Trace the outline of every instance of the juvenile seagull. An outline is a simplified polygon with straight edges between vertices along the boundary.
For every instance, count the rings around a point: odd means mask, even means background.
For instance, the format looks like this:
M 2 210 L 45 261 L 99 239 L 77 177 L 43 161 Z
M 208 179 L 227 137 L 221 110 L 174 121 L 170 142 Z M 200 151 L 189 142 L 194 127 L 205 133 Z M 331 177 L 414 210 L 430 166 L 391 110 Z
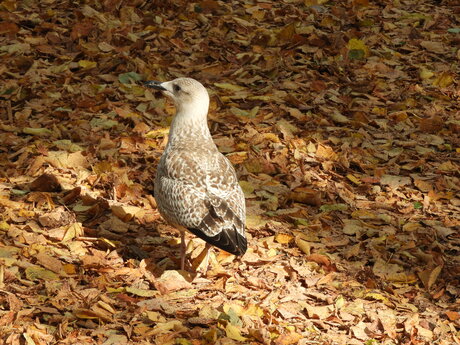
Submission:
M 200 256 L 206 252 L 206 267 L 208 258 L 208 249 L 213 245 L 235 255 L 243 255 L 248 247 L 245 235 L 245 200 L 233 166 L 227 158 L 219 152 L 211 136 L 207 123 L 207 116 L 209 104 L 209 96 L 205 87 L 196 80 L 189 78 L 178 78 L 168 82 L 149 81 L 144 84 L 148 87 L 160 90 L 175 102 L 176 113 L 172 121 L 167 145 L 158 165 L 154 188 L 155 197 L 159 211 L 165 220 L 178 229 L 181 234 L 181 269 L 185 269 L 185 229 L 207 242 L 205 249 Z

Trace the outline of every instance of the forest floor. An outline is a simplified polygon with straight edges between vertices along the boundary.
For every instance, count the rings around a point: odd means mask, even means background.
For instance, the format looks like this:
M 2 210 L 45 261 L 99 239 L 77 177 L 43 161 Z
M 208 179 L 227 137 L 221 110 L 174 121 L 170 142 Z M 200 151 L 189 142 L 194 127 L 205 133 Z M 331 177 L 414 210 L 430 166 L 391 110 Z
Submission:
M 58 0 L 0 1 L 0 344 L 240 344 L 460 344 L 460 331 L 460 20 L 458 0 L 430 1 L 309 0 L 251 1 L 156 1 L 90 0 L 81 2 Z M 214 249 L 207 275 L 179 271 L 179 233 L 160 218 L 152 196 L 154 171 L 164 147 L 174 107 L 171 102 L 141 86 L 148 79 L 165 81 L 181 76 L 193 77 L 203 83 L 211 93 L 210 127 L 218 148 L 234 163 L 247 198 L 248 251 L 240 259 Z M 194 258 L 204 242 L 189 235 L 188 255 Z

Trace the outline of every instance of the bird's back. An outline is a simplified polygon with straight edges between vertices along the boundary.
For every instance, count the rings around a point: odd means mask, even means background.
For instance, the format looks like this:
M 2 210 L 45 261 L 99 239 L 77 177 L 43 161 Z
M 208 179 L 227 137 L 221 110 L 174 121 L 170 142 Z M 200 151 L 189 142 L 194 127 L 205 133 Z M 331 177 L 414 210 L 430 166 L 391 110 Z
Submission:
M 190 140 L 184 140 L 167 146 L 158 166 L 155 182 L 155 195 L 160 213 L 170 224 L 183 226 L 191 232 L 209 243 L 236 255 L 241 255 L 247 250 L 247 242 L 244 234 L 245 220 L 245 200 L 234 169 L 228 159 L 219 152 L 211 139 L 202 141 Z

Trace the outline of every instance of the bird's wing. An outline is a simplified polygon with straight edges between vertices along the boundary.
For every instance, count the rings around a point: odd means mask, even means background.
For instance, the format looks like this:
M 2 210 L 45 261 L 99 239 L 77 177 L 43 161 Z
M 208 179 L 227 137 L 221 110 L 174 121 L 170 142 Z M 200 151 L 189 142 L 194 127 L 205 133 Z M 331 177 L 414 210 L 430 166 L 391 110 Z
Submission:
M 155 196 L 158 200 L 159 209 L 165 219 L 172 223 L 186 227 L 192 233 L 215 246 L 236 255 L 242 255 L 247 250 L 247 242 L 244 234 L 245 220 L 245 202 L 244 195 L 238 183 L 235 171 L 229 160 L 216 151 L 214 154 L 207 155 L 205 160 L 195 159 L 193 154 L 182 153 L 180 158 L 170 154 L 167 162 L 161 163 L 157 176 L 155 188 Z

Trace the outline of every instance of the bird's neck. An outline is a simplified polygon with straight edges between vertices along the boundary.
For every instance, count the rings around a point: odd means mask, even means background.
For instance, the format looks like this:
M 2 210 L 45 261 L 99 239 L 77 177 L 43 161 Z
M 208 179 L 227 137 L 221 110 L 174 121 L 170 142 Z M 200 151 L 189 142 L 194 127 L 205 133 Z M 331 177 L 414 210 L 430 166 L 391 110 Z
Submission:
M 194 141 L 201 142 L 208 141 L 212 141 L 212 139 L 207 122 L 207 117 L 209 102 L 203 102 L 199 103 L 194 103 L 178 106 L 176 104 L 177 112 L 172 121 L 169 135 L 168 146 L 180 144 L 185 142 Z

